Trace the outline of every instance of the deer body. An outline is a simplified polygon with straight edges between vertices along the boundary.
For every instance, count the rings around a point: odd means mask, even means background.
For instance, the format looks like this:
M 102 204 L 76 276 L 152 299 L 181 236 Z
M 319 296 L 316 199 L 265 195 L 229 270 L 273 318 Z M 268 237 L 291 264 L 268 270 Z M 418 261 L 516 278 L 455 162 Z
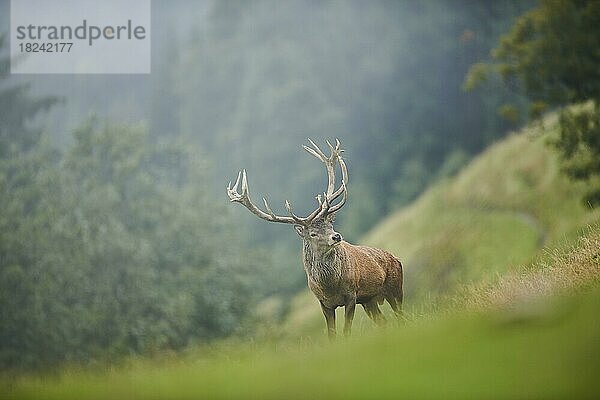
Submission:
M 347 197 L 348 172 L 341 155 L 340 144 L 338 140 L 335 147 L 328 142 L 332 154 L 328 157 L 309 139 L 314 148 L 303 146 L 307 151 L 322 161 L 326 166 L 328 178 L 327 192 L 316 197 L 319 206 L 308 217 L 302 218 L 295 215 L 288 201 L 284 202 L 289 216 L 276 216 L 265 198 L 263 199 L 266 212 L 254 205 L 250 199 L 245 169 L 241 171 L 233 187 L 229 184 L 227 192 L 231 202 L 239 202 L 256 215 L 267 221 L 292 224 L 303 241 L 303 263 L 309 287 L 319 301 L 327 323 L 328 336 L 332 339 L 336 336 L 335 319 L 335 308 L 345 306 L 344 334 L 350 334 L 356 304 L 361 304 L 370 318 L 378 324 L 382 324 L 386 321 L 378 307 L 384 300 L 388 302 L 397 316 L 401 316 L 401 309 L 403 293 L 403 283 L 402 264 L 396 257 L 386 251 L 370 247 L 353 245 L 344 241 L 341 235 L 333 229 L 335 214 L 345 204 Z M 342 182 L 339 188 L 335 190 L 335 165 L 337 161 L 342 172 Z M 238 193 L 237 189 L 241 179 L 243 193 Z M 333 204 L 341 196 L 341 200 Z
M 348 297 L 356 297 L 356 304 L 364 304 L 373 299 L 382 300 L 391 296 L 400 296 L 402 288 L 402 273 L 400 261 L 385 251 L 365 246 L 356 246 L 343 241 L 327 256 L 320 258 L 309 249 L 310 245 L 305 242 L 303 251 L 304 265 L 309 287 L 320 302 L 329 307 L 336 307 L 345 306 Z
M 312 251 L 310 243 L 305 242 L 303 248 L 303 261 L 309 287 L 320 303 L 327 322 L 329 337 L 335 337 L 335 308 L 340 307 L 346 307 L 344 333 L 350 334 L 355 304 L 361 304 L 369 316 L 378 324 L 383 324 L 385 320 L 379 309 L 379 305 L 386 299 L 397 315 L 401 316 L 402 290 L 403 278 L 401 261 L 386 251 L 365 246 L 357 246 L 343 241 L 327 254 L 319 255 Z

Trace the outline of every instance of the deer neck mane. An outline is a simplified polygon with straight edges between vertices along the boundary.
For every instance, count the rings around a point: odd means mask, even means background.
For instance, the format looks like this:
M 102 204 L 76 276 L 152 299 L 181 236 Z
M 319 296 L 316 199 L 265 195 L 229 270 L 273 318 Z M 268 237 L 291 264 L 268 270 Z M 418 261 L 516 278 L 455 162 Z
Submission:
M 341 276 L 341 264 L 343 248 L 339 245 L 332 248 L 325 252 L 321 252 L 315 251 L 308 241 L 304 241 L 303 246 L 303 262 L 306 273 L 315 281 L 324 286 L 333 286 L 338 282 Z

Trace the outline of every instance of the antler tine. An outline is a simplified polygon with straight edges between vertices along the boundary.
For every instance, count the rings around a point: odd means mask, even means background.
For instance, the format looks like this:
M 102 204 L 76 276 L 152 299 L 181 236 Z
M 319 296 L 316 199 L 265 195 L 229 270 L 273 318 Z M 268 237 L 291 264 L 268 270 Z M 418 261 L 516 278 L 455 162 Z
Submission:
M 331 152 L 331 155 L 329 159 L 333 162 L 335 158 L 339 158 L 343 152 L 344 151 L 340 148 L 341 144 L 338 138 L 335 139 L 336 143 L 334 147 L 329 140 L 326 140 Z
M 316 151 L 309 147 L 305 145 L 303 145 L 303 148 L 308 152 L 320 160 L 323 161 L 323 159 Z
M 246 170 L 244 168 L 242 171 L 242 186 L 241 184 L 242 195 L 247 194 L 248 194 L 248 187 Z
M 329 214 L 330 210 L 330 203 L 329 199 L 326 194 L 327 193 L 323 193 L 324 197 L 323 204 L 322 204 L 320 209 L 313 211 L 314 217 L 311 218 L 314 219 L 319 219 L 323 217 L 328 214 Z
M 318 217 L 322 217 L 323 215 L 323 210 L 327 211 L 329 207 L 329 202 L 326 193 L 323 193 L 323 200 L 321 200 L 321 194 L 317 195 L 317 197 L 316 198 L 320 206 L 316 209 L 304 219 L 308 224 Z
M 331 153 L 331 157 L 333 157 L 335 153 L 336 149 L 334 147 L 330 142 L 329 140 L 326 140 L 326 142 L 330 149 Z
M 307 219 L 299 217 L 293 213 L 293 211 L 291 205 L 288 200 L 285 200 L 285 204 L 284 202 L 285 207 L 288 212 L 297 223 L 303 224 L 305 223 Z
M 239 184 L 241 177 L 242 171 L 239 171 L 237 178 L 234 185 L 232 189 L 229 190 L 234 190 L 232 191 L 237 192 L 237 188 Z M 230 180 L 230 185 L 228 186 L 231 186 L 231 182 Z
M 347 186 L 348 182 L 348 174 L 347 167 L 344 160 L 339 155 L 338 159 L 342 173 L 342 181 L 343 185 L 341 186 L 333 193 L 331 197 L 331 201 L 335 200 L 342 192 L 346 190 L 345 187 Z
M 330 207 L 329 211 L 328 212 L 329 214 L 337 212 L 340 209 L 344 206 L 346 202 L 348 197 L 346 184 L 343 181 L 341 187 L 343 195 L 342 200 L 338 203 Z
M 269 205 L 266 198 L 264 196 L 263 198 L 263 202 L 268 213 L 272 216 L 274 216 L 275 215 L 273 211 Z
M 308 152 L 320 160 L 324 163 L 327 170 L 328 178 L 327 194 L 330 196 L 333 194 L 335 185 L 335 152 L 333 150 L 329 158 L 324 154 L 316 143 L 312 139 L 308 138 L 308 140 L 313 147 L 313 148 L 303 145 L 303 148 Z M 328 141 L 327 143 L 331 149 L 332 147 Z
M 324 153 L 323 153 L 319 147 L 312 139 L 308 138 L 308 140 L 314 148 L 315 152 L 318 154 L 318 158 L 319 158 L 324 162 L 328 159 Z
M 227 193 L 231 202 L 237 202 L 241 204 L 254 214 L 260 218 L 272 222 L 295 224 L 299 223 L 301 224 L 305 224 L 304 220 L 300 220 L 293 216 L 281 216 L 275 215 L 265 199 L 263 198 L 267 212 L 265 212 L 252 203 L 250 197 L 246 171 L 244 169 L 239 172 L 235 183 L 233 187 L 231 187 L 231 181 L 227 188 Z M 238 186 L 241 180 L 241 194 L 238 190 Z

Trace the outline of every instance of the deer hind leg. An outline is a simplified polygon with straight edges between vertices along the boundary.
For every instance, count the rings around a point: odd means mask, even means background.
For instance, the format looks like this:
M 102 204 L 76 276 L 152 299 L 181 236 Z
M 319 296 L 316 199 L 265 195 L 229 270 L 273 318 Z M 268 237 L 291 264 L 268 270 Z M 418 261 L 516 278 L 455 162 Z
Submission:
M 351 332 L 351 329 L 355 311 L 356 302 L 356 298 L 352 297 L 346 302 L 345 309 L 345 313 L 344 334 L 345 336 L 349 336 Z
M 402 297 L 400 294 L 400 297 L 396 296 L 390 296 L 386 297 L 386 300 L 390 305 L 398 321 L 404 321 L 405 317 L 402 308 Z
M 386 321 L 384 316 L 379 308 L 378 304 L 378 300 L 375 298 L 364 304 L 363 303 L 363 307 L 367 314 L 377 325 L 381 326 L 385 325 Z
M 394 280 L 389 282 L 384 293 L 385 299 L 390 305 L 396 317 L 397 321 L 404 321 L 405 319 L 402 308 L 403 297 L 402 278 L 401 274 L 398 280 Z
M 328 336 L 331 341 L 335 340 L 336 336 L 336 331 L 335 312 L 335 308 L 329 308 L 325 306 L 322 302 L 320 302 L 321 308 L 326 320 L 327 326 Z

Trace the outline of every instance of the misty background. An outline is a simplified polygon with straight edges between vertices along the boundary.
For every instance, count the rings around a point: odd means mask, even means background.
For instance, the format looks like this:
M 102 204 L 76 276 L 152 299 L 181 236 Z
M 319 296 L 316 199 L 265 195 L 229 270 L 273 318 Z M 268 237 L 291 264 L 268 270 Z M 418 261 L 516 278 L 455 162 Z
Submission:
M 288 198 L 300 215 L 310 212 L 327 181 L 323 166 L 300 148 L 310 137 L 323 146 L 326 139 L 341 139 L 350 173 L 349 202 L 339 214 L 337 230 L 354 243 L 389 212 L 409 203 L 431 183 L 453 174 L 474 155 L 524 121 L 502 117 L 497 111 L 507 102 L 525 108 L 525 100 L 496 81 L 482 89 L 468 93 L 461 88 L 470 65 L 485 58 L 516 17 L 534 5 L 527 1 L 328 1 L 231 1 L 153 1 L 152 6 L 152 73 L 148 75 L 9 75 L 6 61 L 7 37 L 2 46 L 0 129 L 2 133 L 2 236 L 0 252 L 4 319 L 0 334 L 0 363 L 4 366 L 48 365 L 61 360 L 85 360 L 185 346 L 193 342 L 236 334 L 251 335 L 262 317 L 253 312 L 268 298 L 278 299 L 269 319 L 283 318 L 292 296 L 306 286 L 298 238 L 290 227 L 263 222 L 238 205 L 229 204 L 224 187 L 245 167 L 254 199 L 267 195 L 275 212 L 284 213 L 283 202 Z M 6 34 L 9 28 L 9 1 L 0 1 L 0 32 Z

